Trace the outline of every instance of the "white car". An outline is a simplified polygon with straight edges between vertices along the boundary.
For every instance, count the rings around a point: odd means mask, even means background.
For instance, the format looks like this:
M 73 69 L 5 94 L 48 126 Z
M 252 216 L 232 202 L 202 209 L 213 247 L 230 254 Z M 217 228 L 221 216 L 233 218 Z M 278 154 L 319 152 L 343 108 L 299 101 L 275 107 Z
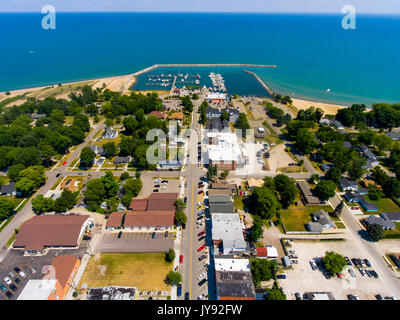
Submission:
M 26 274 L 22 271 L 18 272 L 18 273 L 21 277 L 25 279 L 26 278 Z
M 7 285 L 11 285 L 12 283 L 10 278 L 6 277 L 3 279 Z
M 205 292 L 201 294 L 198 298 L 198 300 L 202 300 L 202 299 L 206 298 L 207 294 Z
M 206 273 L 205 272 L 201 273 L 198 277 L 198 280 L 202 280 L 206 275 Z

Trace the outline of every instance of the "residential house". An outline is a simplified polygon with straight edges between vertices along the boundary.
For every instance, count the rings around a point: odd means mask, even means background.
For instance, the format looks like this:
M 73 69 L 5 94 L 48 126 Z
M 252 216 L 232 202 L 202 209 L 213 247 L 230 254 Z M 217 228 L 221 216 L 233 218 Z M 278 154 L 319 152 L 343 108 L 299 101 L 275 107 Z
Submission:
M 149 113 L 149 116 L 154 116 L 158 118 L 159 119 L 165 120 L 167 117 L 166 113 L 161 111 L 153 111 Z
M 395 229 L 395 224 L 389 219 L 385 213 L 383 213 L 379 216 L 370 216 L 367 218 L 363 220 L 366 225 L 372 225 L 376 224 L 381 226 L 383 229 L 388 230 Z
M 339 185 L 342 190 L 345 191 L 357 191 L 358 189 L 358 183 L 355 181 L 350 180 L 346 178 L 341 178 L 339 181 Z
M 400 132 L 390 132 L 386 133 L 386 136 L 390 137 L 391 139 L 396 141 L 400 140 Z
M 383 213 L 385 214 L 387 218 L 393 222 L 400 222 L 400 212 L 387 212 Z
M 87 147 L 92 150 L 96 155 L 103 155 L 105 154 L 104 150 L 101 146 L 95 145 L 91 145 Z
M 67 189 L 73 193 L 76 191 L 77 191 L 77 187 L 78 181 L 76 179 L 72 178 L 68 178 L 63 181 L 60 187 L 61 190 Z
M 338 121 L 336 120 L 332 120 L 331 122 L 333 126 L 334 126 L 338 129 L 340 130 L 344 130 L 344 126 Z
M 13 181 L 6 185 L 3 185 L 0 190 L 0 194 L 3 195 L 12 196 L 16 196 L 17 194 L 17 192 L 15 188 L 15 182 Z
M 320 204 L 321 202 L 318 197 L 315 197 L 310 188 L 309 184 L 305 181 L 298 181 L 297 184 L 301 192 L 304 204 L 309 205 L 316 204 Z
M 311 233 L 322 233 L 323 229 L 322 225 L 320 223 L 316 222 L 310 222 L 306 224 L 306 229 Z
M 327 118 L 323 118 L 318 122 L 321 124 L 326 125 L 330 125 L 331 123 L 331 121 Z
M 102 138 L 103 139 L 113 139 L 117 138 L 118 134 L 118 131 L 113 129 L 112 127 L 108 127 L 106 131 L 103 133 Z
M 312 217 L 313 221 L 318 223 L 325 229 L 331 229 L 335 228 L 335 224 L 334 223 L 330 217 L 328 213 L 323 210 L 318 210 L 312 214 Z
M 118 165 L 125 164 L 129 163 L 130 159 L 130 157 L 128 156 L 124 157 L 116 157 L 114 160 L 114 164 Z

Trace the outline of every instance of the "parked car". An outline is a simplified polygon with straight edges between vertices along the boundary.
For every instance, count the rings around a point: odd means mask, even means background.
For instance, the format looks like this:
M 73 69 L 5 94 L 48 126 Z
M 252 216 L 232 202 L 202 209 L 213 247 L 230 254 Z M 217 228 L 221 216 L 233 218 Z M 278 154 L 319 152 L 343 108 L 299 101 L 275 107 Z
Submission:
M 199 233 L 198 234 L 197 236 L 199 237 L 205 235 L 205 231 L 203 231 Z
M 203 245 L 196 250 L 199 252 L 205 249 L 205 246 Z
M 207 294 L 205 292 L 201 294 L 198 298 L 198 300 L 204 300 L 202 299 L 206 298 Z
M 8 275 L 12 280 L 15 276 L 15 274 L 13 272 L 9 272 Z
M 13 295 L 10 291 L 6 291 L 5 294 L 10 300 Z
M 159 189 L 154 189 L 153 192 L 159 192 Z
M 154 231 L 151 236 L 152 239 L 154 239 L 156 234 Z
M 185 295 L 185 300 L 189 300 L 189 292 L 186 292 Z
M 298 264 L 298 260 L 290 260 L 292 264 Z
M 353 269 L 349 269 L 349 274 L 350 272 L 351 277 L 355 278 L 356 276 L 356 274 Z
M 17 288 L 14 284 L 10 284 L 9 286 L 11 290 L 15 292 L 16 290 L 17 292 Z
M 11 285 L 12 283 L 10 278 L 8 277 L 6 277 L 3 279 L 4 281 L 7 285 Z
M 344 258 L 349 266 L 353 265 L 352 264 L 350 260 L 346 255 Z
M 204 285 L 207 281 L 207 279 L 203 279 L 197 284 L 200 286 Z
M 182 294 L 182 285 L 179 283 L 177 286 L 177 295 L 179 298 Z
M 356 295 L 349 294 L 347 295 L 348 299 L 349 300 L 359 300 L 359 297 Z
M 368 277 L 372 277 L 372 272 L 371 274 L 370 270 L 365 270 L 366 273 Z
M 316 262 L 311 260 L 310 263 L 312 270 L 316 271 L 318 268 L 316 263 L 314 263 Z
M 5 291 L 7 290 L 7 287 L 2 284 L 0 284 L 0 290 Z
M 379 277 L 378 273 L 374 270 L 372 270 L 370 271 L 373 277 L 375 278 L 379 278 Z
M 201 190 L 197 193 L 200 194 L 204 194 L 204 192 L 205 191 Z
M 164 233 L 165 237 L 168 237 L 168 233 L 169 235 L 168 231 L 165 231 L 165 235 Z
M 278 279 L 286 279 L 286 275 L 282 274 L 278 275 L 275 277 Z
M 183 255 L 180 255 L 179 260 L 180 263 L 183 263 Z
M 359 270 L 362 276 L 365 276 L 366 275 L 366 271 L 365 270 L 360 268 Z
M 21 281 L 17 276 L 14 280 L 14 281 L 16 284 L 20 284 L 21 282 Z
M 204 272 L 202 273 L 197 277 L 198 279 L 199 280 L 203 279 L 206 275 L 206 273 Z
M 201 241 L 205 239 L 205 236 L 201 236 L 198 240 L 199 241 Z
M 201 255 L 198 260 L 201 261 L 205 259 L 206 257 L 206 255 Z
M 378 294 L 374 296 L 377 298 L 375 299 L 379 300 L 383 300 L 383 297 L 379 294 Z
M 121 230 L 118 234 L 118 237 L 116 238 L 120 239 L 122 235 L 122 231 Z
M 364 263 L 365 263 L 367 267 L 371 267 L 371 264 L 368 259 L 364 259 Z
M 302 300 L 301 297 L 300 293 L 298 292 L 296 292 L 295 295 L 296 300 Z
M 58 174 L 56 174 L 57 179 L 61 174 L 59 172 Z

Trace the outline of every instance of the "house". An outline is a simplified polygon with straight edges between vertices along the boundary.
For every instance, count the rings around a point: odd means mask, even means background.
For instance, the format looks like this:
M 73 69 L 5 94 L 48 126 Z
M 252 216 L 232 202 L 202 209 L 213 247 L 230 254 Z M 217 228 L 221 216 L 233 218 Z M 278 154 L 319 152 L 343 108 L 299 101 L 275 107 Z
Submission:
M 104 201 L 100 204 L 100 208 L 104 210 L 107 210 L 108 206 L 106 201 Z
M 250 268 L 250 264 L 248 259 L 227 259 L 215 258 L 215 276 L 217 296 L 217 300 L 255 300 L 256 294 L 252 274 Z
M 303 201 L 305 205 L 319 204 L 321 203 L 318 197 L 315 197 L 311 191 L 309 184 L 305 181 L 298 181 L 297 184 L 301 192 Z
M 365 188 L 369 188 L 371 186 L 376 186 L 379 191 L 382 187 L 380 185 L 376 185 L 376 182 L 373 180 L 365 179 L 361 179 L 361 186 L 362 184 Z
M 177 112 L 172 112 L 168 117 L 169 120 L 175 120 L 179 122 L 183 121 L 184 115 L 182 111 L 175 111 Z
M 352 148 L 352 145 L 350 141 L 344 141 L 343 143 L 343 147 L 347 149 Z
M 353 203 L 357 203 L 362 199 L 364 198 L 363 195 L 359 194 L 358 192 L 354 193 L 353 193 L 349 191 L 345 193 L 344 197 L 347 202 Z
M 333 126 L 334 126 L 338 129 L 340 130 L 344 130 L 344 126 L 338 121 L 336 120 L 332 120 L 332 122 L 331 122 Z
M 143 229 L 160 230 L 172 230 L 174 225 L 175 210 L 171 211 L 128 211 L 125 216 L 124 227 L 126 229 L 139 230 Z
M 400 140 L 400 132 L 389 132 L 385 134 L 387 136 L 393 140 L 397 141 Z
M 214 182 L 211 184 L 211 188 L 214 189 L 219 189 L 221 190 L 226 189 L 232 192 L 236 190 L 236 188 L 234 184 L 230 184 L 218 182 Z
M 327 118 L 323 118 L 318 122 L 321 124 L 326 125 L 330 125 L 331 123 L 331 121 Z
M 387 218 L 393 222 L 400 222 L 400 212 L 386 212 L 381 214 L 385 214 Z
M 306 224 L 306 229 L 311 233 L 322 233 L 323 229 L 322 225 L 320 223 L 316 222 L 310 222 Z
M 62 292 L 62 299 L 64 299 L 70 287 L 78 286 L 77 283 L 74 283 L 74 278 L 77 271 L 79 267 L 81 262 L 79 258 L 75 256 L 69 255 L 62 255 L 54 258 L 52 262 L 51 267 L 46 271 L 48 271 L 47 275 L 57 280 L 61 288 Z M 54 275 L 52 273 L 54 269 Z
M 325 172 L 330 170 L 333 165 L 331 164 L 321 164 L 320 166 L 321 170 L 323 170 Z
M 228 194 L 210 194 L 209 197 L 209 203 L 232 203 L 232 200 L 230 195 Z
M 210 203 L 209 206 L 210 213 L 218 213 L 227 214 L 234 213 L 234 207 L 232 203 L 232 202 L 228 203 Z
M 0 194 L 3 195 L 12 196 L 16 196 L 17 194 L 17 192 L 15 188 L 15 182 L 13 181 L 6 185 L 3 185 L 0 190 Z
M 318 223 L 325 229 L 331 229 L 335 228 L 335 224 L 334 223 L 330 217 L 328 213 L 323 210 L 319 210 L 313 213 L 312 212 L 312 217 L 313 221 Z
M 266 258 L 276 258 L 278 257 L 278 253 L 276 248 L 272 246 L 265 246 L 267 247 L 256 248 L 256 253 L 257 258 L 265 259 Z
M 101 155 L 105 154 L 104 150 L 101 146 L 95 145 L 91 145 L 87 147 L 92 150 L 97 156 L 97 154 Z
M 113 129 L 111 128 L 113 127 L 108 127 L 106 131 L 103 133 L 102 138 L 103 139 L 113 139 L 117 138 L 118 134 L 118 131 Z
M 119 165 L 129 163 L 130 159 L 130 157 L 128 156 L 124 157 L 116 157 L 114 160 L 114 164 Z
M 87 227 L 93 223 L 91 217 L 88 215 L 42 215 L 40 216 L 36 216 L 22 224 L 12 248 L 22 249 L 26 255 L 31 254 L 35 255 L 42 254 L 45 248 L 77 248 Z
M 238 214 L 228 213 L 211 213 L 212 228 L 211 229 L 212 239 L 214 246 L 218 246 L 220 251 L 222 255 L 228 255 L 247 252 L 248 248 L 243 235 L 243 226 L 241 222 L 240 218 Z
M 217 118 L 209 120 L 206 123 L 205 129 L 211 131 L 216 131 L 220 132 L 225 130 L 225 131 L 229 130 L 230 132 L 228 120 L 227 122 L 226 120 L 222 121 L 221 119 Z
M 345 191 L 357 191 L 358 189 L 358 183 L 355 181 L 350 180 L 346 178 L 341 178 L 339 181 L 339 185 L 342 190 Z
M 107 220 L 106 229 L 110 229 L 115 230 L 113 229 L 118 229 L 122 228 L 122 221 L 125 214 L 124 212 L 114 212 L 110 214 Z
M 44 114 L 32 113 L 28 115 L 32 120 L 36 120 L 46 117 L 46 114 Z
M 359 201 L 360 206 L 365 210 L 368 212 L 377 212 L 379 209 L 379 207 L 375 204 L 368 202 L 362 195 L 362 197 Z
M 364 221 L 364 222 L 367 226 L 370 225 L 376 224 L 381 226 L 382 228 L 386 230 L 390 230 L 395 229 L 395 224 L 388 218 L 386 214 L 383 213 L 379 216 L 370 216 L 362 221 Z
M 62 288 L 59 283 L 56 279 L 48 279 L 50 280 L 42 279 L 30 279 L 27 283 L 18 297 L 17 300 L 64 300 L 64 293 Z
M 360 195 L 367 195 L 369 192 L 370 191 L 366 188 L 359 188 L 357 193 Z

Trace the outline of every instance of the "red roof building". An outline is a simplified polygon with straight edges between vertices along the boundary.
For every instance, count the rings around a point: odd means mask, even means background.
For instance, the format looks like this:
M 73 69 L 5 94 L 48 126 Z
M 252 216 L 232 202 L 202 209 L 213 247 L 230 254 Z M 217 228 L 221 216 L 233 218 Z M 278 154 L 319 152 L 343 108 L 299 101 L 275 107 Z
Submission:
M 114 229 L 121 228 L 122 224 L 122 220 L 125 213 L 123 212 L 114 212 L 109 215 L 106 226 L 106 229 Z
M 124 227 L 133 229 L 150 228 L 171 229 L 174 224 L 175 211 L 127 211 L 125 218 Z
M 145 211 L 147 210 L 148 204 L 148 199 L 133 199 L 130 204 L 129 207 L 130 210 Z

